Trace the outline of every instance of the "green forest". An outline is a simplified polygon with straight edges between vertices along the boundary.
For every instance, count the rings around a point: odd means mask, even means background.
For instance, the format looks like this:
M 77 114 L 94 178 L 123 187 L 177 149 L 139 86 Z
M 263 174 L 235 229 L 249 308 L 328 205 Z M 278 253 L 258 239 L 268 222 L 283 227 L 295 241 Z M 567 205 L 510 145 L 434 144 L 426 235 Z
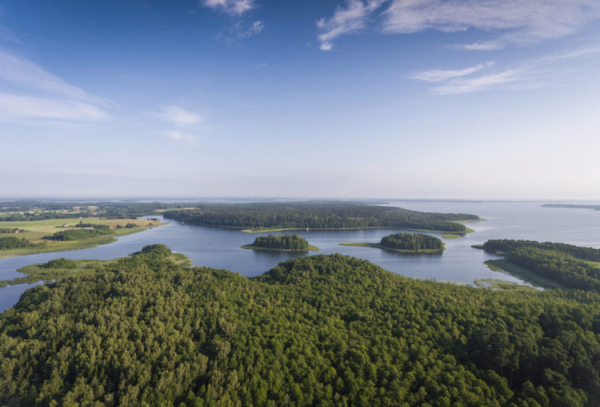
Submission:
M 324 203 L 300 202 L 295 203 L 221 204 L 199 205 L 197 209 L 181 210 L 169 210 L 164 212 L 165 218 L 172 219 L 188 224 L 199 225 L 256 229 L 347 229 L 389 227 L 460 233 L 465 233 L 470 230 L 456 221 L 478 220 L 479 216 L 467 214 L 449 214 L 421 212 L 392 207 L 369 205 L 357 203 Z
M 367 261 L 339 255 L 305 257 L 286 261 L 260 277 L 250 279 L 228 271 L 197 267 L 182 267 L 169 259 L 170 250 L 157 244 L 134 255 L 27 291 L 16 306 L 0 316 L 0 404 L 9 406 L 156 405 L 192 406 L 295 405 L 318 406 L 596 406 L 600 404 L 600 294 L 577 290 L 549 290 L 541 292 L 498 291 L 411 279 L 381 269 Z
M 115 232 L 107 228 L 101 228 L 99 229 L 80 229 L 68 230 L 57 232 L 52 235 L 43 237 L 43 239 L 47 240 L 60 241 L 71 241 L 88 239 L 99 236 L 104 235 L 111 235 Z
M 438 238 L 428 235 L 412 233 L 398 233 L 382 237 L 380 244 L 383 246 L 389 248 L 403 250 L 412 250 L 416 251 L 425 250 L 444 250 L 444 243 Z
M 600 292 L 600 249 L 581 247 L 562 243 L 540 242 L 524 240 L 489 240 L 483 245 L 483 249 L 488 252 L 504 254 L 511 263 L 524 267 L 533 272 L 558 283 L 566 287 Z
M 294 235 L 269 235 L 265 237 L 257 237 L 252 245 L 242 246 L 245 248 L 257 248 L 290 251 L 308 251 L 312 249 L 307 240 L 296 234 Z
M 11 236 L 9 237 L 0 237 L 0 250 L 11 249 L 23 248 L 34 247 L 37 245 L 26 240 L 28 239 L 22 238 L 20 239 L 16 237 Z

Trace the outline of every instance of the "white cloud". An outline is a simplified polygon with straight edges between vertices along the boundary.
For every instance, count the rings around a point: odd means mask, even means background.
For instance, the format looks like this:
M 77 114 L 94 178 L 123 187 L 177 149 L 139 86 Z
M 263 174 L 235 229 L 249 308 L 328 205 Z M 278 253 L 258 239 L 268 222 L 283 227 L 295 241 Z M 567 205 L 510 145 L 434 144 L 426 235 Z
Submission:
M 203 117 L 195 113 L 174 105 L 170 105 L 162 108 L 159 112 L 148 113 L 152 116 L 159 118 L 172 124 L 178 127 L 184 127 L 198 124 L 203 122 Z
M 460 70 L 432 70 L 420 72 L 413 74 L 411 78 L 418 80 L 429 82 L 442 82 L 453 78 L 465 76 L 470 75 L 483 69 L 491 66 L 494 62 L 486 62 L 488 63 L 478 65 L 473 67 L 467 68 Z
M 388 33 L 415 33 L 430 29 L 446 32 L 462 31 L 473 28 L 488 31 L 504 31 L 498 39 L 488 42 L 463 45 L 464 49 L 481 50 L 497 49 L 508 43 L 526 44 L 563 37 L 574 33 L 586 24 L 600 17 L 600 3 L 596 0 L 431 0 L 393 0 L 385 14 L 384 31 Z
M 369 16 L 383 4 L 386 0 L 368 0 L 364 1 L 358 0 L 348 0 L 345 7 L 338 7 L 331 18 L 327 20 L 323 18 L 317 21 L 317 27 L 320 33 L 318 37 L 321 44 L 320 47 L 321 50 L 330 51 L 333 47 L 333 40 L 342 35 L 356 32 L 364 29 Z
M 4 51 L 0 51 L 0 87 L 3 91 L 0 95 L 0 116 L 4 119 L 17 118 L 36 118 L 66 120 L 103 120 L 110 116 L 102 108 L 110 102 L 105 99 L 94 96 L 75 86 L 69 84 L 41 68 L 30 60 L 16 56 Z
M 184 133 L 180 131 L 172 130 L 170 131 L 166 131 L 162 133 L 164 136 L 170 139 L 175 141 L 184 142 L 190 145 L 195 145 L 197 144 L 197 140 L 196 136 L 193 135 L 188 133 Z
M 212 8 L 221 10 L 229 14 L 237 15 L 241 15 L 254 8 L 255 8 L 255 0 L 203 0 L 202 2 L 204 6 Z
M 17 95 L 0 93 L 0 118 L 11 119 L 20 118 L 30 118 L 51 119 L 73 121 L 89 120 L 94 121 L 104 120 L 108 118 L 108 114 L 101 109 L 88 103 L 68 100 L 45 98 L 23 95 Z
M 496 89 L 509 89 L 520 90 L 555 85 L 564 70 L 560 63 L 573 59 L 600 54 L 600 47 L 584 48 L 569 53 L 548 55 L 535 60 L 523 62 L 512 67 L 483 75 L 473 75 L 492 65 L 484 64 L 458 71 L 426 71 L 412 75 L 413 79 L 431 82 L 441 83 L 431 89 L 432 93 L 439 95 L 460 94 Z

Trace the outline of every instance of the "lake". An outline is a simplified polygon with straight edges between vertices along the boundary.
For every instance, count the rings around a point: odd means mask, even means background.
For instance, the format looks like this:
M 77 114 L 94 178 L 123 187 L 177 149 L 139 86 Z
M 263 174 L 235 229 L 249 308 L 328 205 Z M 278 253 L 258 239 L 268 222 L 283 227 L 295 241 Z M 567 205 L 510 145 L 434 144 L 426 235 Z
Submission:
M 194 265 L 225 269 L 250 277 L 261 275 L 279 263 L 294 257 L 318 254 L 340 253 L 368 260 L 390 271 L 410 277 L 473 284 L 474 280 L 487 278 L 507 280 L 527 285 L 531 284 L 507 274 L 493 271 L 483 264 L 486 260 L 502 258 L 470 247 L 492 239 L 522 239 L 558 242 L 600 248 L 600 211 L 580 209 L 542 208 L 540 202 L 389 201 L 388 205 L 422 211 L 478 214 L 487 221 L 467 224 L 476 231 L 458 239 L 445 240 L 446 248 L 444 254 L 430 255 L 402 255 L 373 248 L 339 246 L 343 242 L 358 242 L 377 243 L 383 236 L 403 230 L 395 229 L 328 231 L 302 231 L 294 232 L 306 238 L 310 244 L 322 249 L 317 253 L 303 254 L 257 251 L 241 249 L 241 245 L 252 243 L 257 236 L 266 234 L 249 234 L 234 230 L 185 225 L 167 220 L 168 224 L 138 233 L 121 237 L 115 243 L 82 250 L 40 254 L 0 259 L 0 280 L 10 280 L 22 275 L 15 270 L 26 265 L 45 262 L 60 257 L 72 259 L 96 259 L 103 260 L 126 256 L 149 244 L 161 243 L 191 258 Z M 24 291 L 34 285 L 22 284 L 0 288 L 0 313 L 13 306 Z

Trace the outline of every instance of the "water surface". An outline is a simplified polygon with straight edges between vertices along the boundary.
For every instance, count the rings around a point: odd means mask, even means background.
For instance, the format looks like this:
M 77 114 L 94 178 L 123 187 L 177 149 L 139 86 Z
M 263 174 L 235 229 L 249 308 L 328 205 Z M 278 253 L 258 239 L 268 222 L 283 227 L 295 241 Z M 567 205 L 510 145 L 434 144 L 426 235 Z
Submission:
M 319 231 L 313 230 L 296 232 L 308 240 L 310 244 L 321 248 L 320 254 L 340 253 L 366 259 L 390 271 L 411 277 L 472 284 L 474 280 L 488 278 L 506 280 L 528 285 L 525 281 L 503 273 L 491 271 L 483 263 L 487 260 L 501 258 L 473 248 L 470 245 L 482 243 L 489 239 L 523 239 L 559 242 L 600 248 L 600 211 L 540 207 L 543 202 L 453 202 L 431 201 L 392 201 L 388 205 L 421 211 L 473 213 L 488 220 L 483 222 L 469 223 L 468 226 L 476 231 L 458 239 L 446 240 L 446 250 L 443 254 L 427 255 L 404 255 L 373 248 L 339 246 L 343 242 L 378 242 L 383 236 L 404 230 L 394 229 L 335 231 Z M 145 245 L 159 243 L 167 245 L 173 250 L 187 255 L 197 265 L 229 270 L 249 277 L 258 276 L 283 261 L 295 257 L 315 254 L 300 254 L 246 250 L 239 246 L 251 243 L 260 234 L 249 234 L 235 230 L 183 225 L 167 220 L 168 224 L 135 234 L 120 237 L 117 242 L 92 248 L 66 252 L 48 253 L 0 259 L 0 279 L 7 280 L 22 276 L 15 270 L 26 265 L 45 262 L 60 257 L 72 259 L 96 259 L 103 260 L 126 256 L 141 249 Z M 30 285 L 24 284 L 0 288 L 0 312 L 14 305 L 20 296 Z

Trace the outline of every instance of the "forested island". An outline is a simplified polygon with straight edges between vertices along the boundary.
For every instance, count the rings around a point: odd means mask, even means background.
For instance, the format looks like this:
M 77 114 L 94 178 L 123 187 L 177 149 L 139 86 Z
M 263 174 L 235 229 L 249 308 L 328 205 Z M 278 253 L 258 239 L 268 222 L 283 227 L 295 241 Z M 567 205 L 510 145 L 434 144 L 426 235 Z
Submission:
M 257 237 L 253 244 L 240 246 L 245 249 L 264 250 L 275 251 L 298 252 L 318 251 L 321 250 L 317 247 L 309 245 L 308 241 L 300 236 L 296 234 L 294 235 L 269 235 L 265 237 Z
M 562 243 L 542 242 L 523 240 L 489 240 L 481 247 L 487 252 L 505 255 L 507 260 L 511 263 L 525 268 L 543 277 L 551 280 L 565 287 L 589 291 L 600 292 L 600 249 L 588 247 L 581 247 Z
M 401 228 L 430 231 L 458 233 L 466 233 L 472 231 L 457 221 L 479 221 L 479 216 L 468 214 L 452 214 L 421 212 L 392 207 L 342 202 L 297 202 L 291 203 L 216 204 L 204 204 L 195 209 L 168 210 L 163 213 L 165 218 L 177 220 L 186 224 L 245 229 L 249 232 L 260 232 L 280 230 L 317 229 Z
M 168 247 L 157 245 L 128 258 L 101 265 L 26 291 L 17 305 L 0 315 L 0 405 L 22 406 L 45 405 L 168 405 L 187 406 L 210 405 L 345 405 L 368 406 L 427 405 L 438 406 L 596 406 L 600 404 L 600 295 L 593 292 L 553 290 L 534 292 L 497 291 L 410 279 L 384 270 L 367 261 L 339 255 L 298 258 L 284 262 L 262 276 L 250 279 L 224 270 L 183 267 L 170 259 Z
M 406 254 L 427 254 L 442 253 L 445 249 L 444 243 L 439 239 L 433 236 L 423 234 L 409 233 L 398 233 L 383 237 L 379 243 L 340 243 L 340 245 L 349 246 L 356 246 L 373 247 Z

